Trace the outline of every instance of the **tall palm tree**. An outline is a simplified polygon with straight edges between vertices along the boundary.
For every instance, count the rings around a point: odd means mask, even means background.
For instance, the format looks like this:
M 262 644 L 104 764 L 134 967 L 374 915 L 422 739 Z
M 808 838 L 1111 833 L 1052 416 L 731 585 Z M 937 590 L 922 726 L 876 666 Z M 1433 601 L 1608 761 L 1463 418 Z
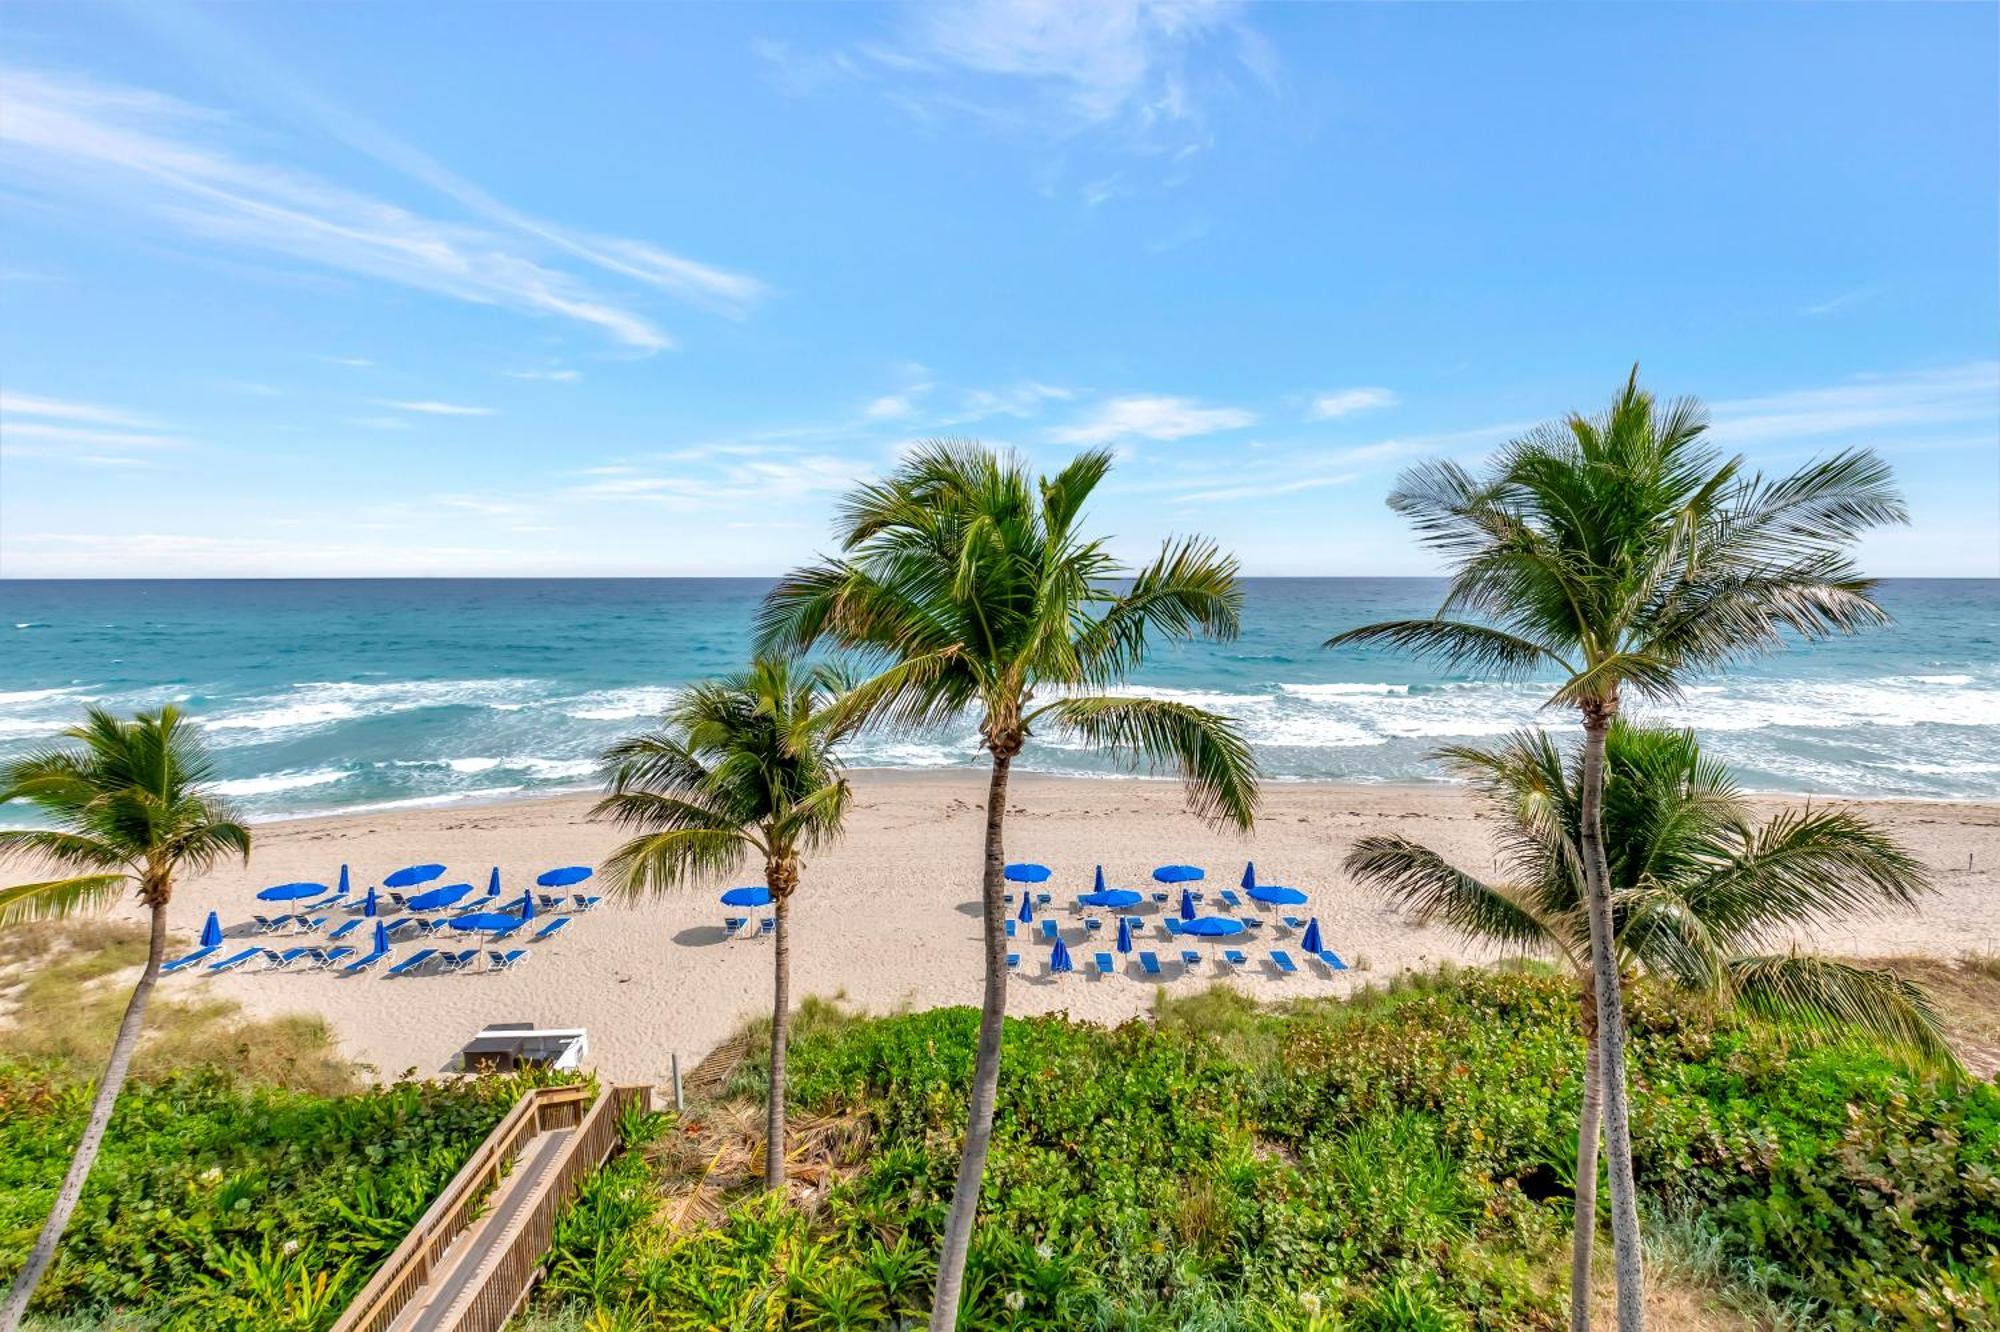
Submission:
M 664 717 L 664 726 L 615 743 L 605 753 L 609 792 L 592 812 L 638 834 L 614 851 L 605 866 L 614 889 L 632 896 L 732 874 L 751 856 L 761 860 L 775 921 L 765 1181 L 771 1191 L 784 1188 L 786 1057 L 789 1033 L 789 903 L 800 882 L 804 854 L 839 837 L 850 790 L 833 747 L 845 731 L 830 707 L 844 680 L 833 667 L 804 668 L 778 658 L 759 657 L 745 673 L 697 684 L 678 697 Z
M 801 651 L 825 641 L 873 659 L 882 670 L 850 693 L 843 710 L 896 725 L 932 725 L 971 713 L 991 762 L 982 883 L 985 977 L 978 1047 L 962 1158 L 942 1248 L 930 1327 L 945 1332 L 956 1325 L 963 1270 L 991 1136 L 1006 999 L 1003 881 L 1006 798 L 1011 765 L 1035 733 L 1063 733 L 1131 764 L 1169 764 L 1181 773 L 1193 811 L 1211 821 L 1249 827 L 1259 791 L 1252 754 L 1229 720 L 1186 704 L 1110 692 L 1140 664 L 1153 638 L 1232 637 L 1238 629 L 1241 596 L 1234 563 L 1203 538 L 1174 539 L 1143 570 L 1128 571 L 1079 527 L 1085 503 L 1113 464 L 1108 451 L 1083 451 L 1052 477 L 1032 478 L 1019 458 L 967 442 L 931 442 L 916 449 L 889 479 L 853 491 L 839 514 L 843 556 L 791 573 L 770 593 L 759 620 L 763 647 Z
M 1644 973 L 1724 1003 L 1832 1033 L 1856 1028 L 1924 1064 L 1956 1072 L 1958 1066 L 1924 991 L 1892 974 L 1807 954 L 1761 952 L 1774 936 L 1849 912 L 1909 905 L 1930 888 L 1920 862 L 1879 829 L 1850 812 L 1805 807 L 1756 823 L 1728 771 L 1702 754 L 1692 732 L 1638 727 L 1620 719 L 1606 732 L 1603 837 L 1610 882 L 1613 951 L 1621 976 Z M 1361 838 L 1344 862 L 1349 874 L 1383 889 L 1422 921 L 1440 920 L 1467 938 L 1492 941 L 1522 952 L 1554 954 L 1577 978 L 1587 1060 L 1578 1141 L 1572 1280 L 1573 1317 L 1587 1318 L 1598 1160 L 1601 1062 L 1583 881 L 1581 754 L 1565 759 L 1547 733 L 1522 731 L 1495 748 L 1451 747 L 1438 754 L 1483 797 L 1498 819 L 1503 880 L 1494 884 L 1451 863 L 1439 853 L 1400 835 Z
M 1579 837 L 1604 1072 L 1603 1118 L 1618 1274 L 1617 1318 L 1623 1332 L 1643 1329 L 1643 1270 L 1632 1176 L 1622 1013 L 1601 832 L 1605 735 L 1628 693 L 1641 699 L 1672 697 L 1689 675 L 1783 643 L 1786 631 L 1808 640 L 1887 621 L 1846 551 L 1862 531 L 1908 517 L 1885 464 L 1870 451 L 1844 451 L 1775 480 L 1749 471 L 1708 444 L 1706 411 L 1693 398 L 1662 405 L 1639 387 L 1637 368 L 1601 416 L 1573 415 L 1505 446 L 1483 478 L 1452 462 L 1431 462 L 1404 473 L 1389 499 L 1453 570 L 1445 600 L 1434 618 L 1380 622 L 1335 635 L 1327 646 L 1380 643 L 1493 677 L 1556 677 L 1549 704 L 1576 708 L 1584 730 Z
M 26 860 L 63 876 L 0 889 L 0 925 L 69 914 L 107 904 L 129 887 L 150 913 L 148 957 L 122 1018 L 84 1130 L 49 1216 L 0 1313 L 0 1330 L 16 1332 L 81 1195 L 129 1069 L 167 943 L 167 910 L 178 876 L 205 871 L 227 855 L 250 856 L 251 835 L 224 801 L 203 790 L 213 773 L 210 759 L 178 709 L 170 706 L 127 722 L 93 706 L 84 723 L 63 733 L 73 746 L 57 747 L 17 760 L 0 771 L 0 804 L 23 802 L 38 806 L 52 827 L 0 831 L 0 860 Z

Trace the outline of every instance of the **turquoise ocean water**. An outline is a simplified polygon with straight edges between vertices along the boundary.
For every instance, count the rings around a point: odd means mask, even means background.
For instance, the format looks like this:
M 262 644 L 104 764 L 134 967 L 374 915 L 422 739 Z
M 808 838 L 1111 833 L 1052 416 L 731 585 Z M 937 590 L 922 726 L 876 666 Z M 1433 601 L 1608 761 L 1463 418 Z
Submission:
M 610 739 L 648 722 L 686 681 L 740 664 L 764 583 L 758 580 L 0 581 L 0 759 L 45 743 L 91 700 L 124 711 L 176 702 L 201 721 L 229 792 L 254 816 L 433 805 L 587 788 L 595 755 Z M 1660 720 L 1695 726 L 1752 789 L 1857 795 L 2000 798 L 2000 580 L 1889 581 L 1881 596 L 1898 621 L 1891 628 L 1749 662 L 1695 686 L 1680 705 L 1651 709 Z M 1271 579 L 1248 581 L 1244 633 L 1233 643 L 1177 645 L 1157 653 L 1133 687 L 1209 706 L 1239 718 L 1272 777 L 1372 781 L 1436 780 L 1427 752 L 1444 742 L 1492 737 L 1538 721 L 1568 727 L 1568 717 L 1537 712 L 1543 688 L 1437 673 L 1388 652 L 1320 649 L 1329 633 L 1379 618 L 1429 613 L 1441 585 L 1421 579 Z M 924 768 L 978 762 L 970 722 L 935 734 L 867 736 L 850 753 L 857 765 Z M 1044 743 L 1030 747 L 1027 767 L 1094 774 L 1110 770 L 1087 753 Z

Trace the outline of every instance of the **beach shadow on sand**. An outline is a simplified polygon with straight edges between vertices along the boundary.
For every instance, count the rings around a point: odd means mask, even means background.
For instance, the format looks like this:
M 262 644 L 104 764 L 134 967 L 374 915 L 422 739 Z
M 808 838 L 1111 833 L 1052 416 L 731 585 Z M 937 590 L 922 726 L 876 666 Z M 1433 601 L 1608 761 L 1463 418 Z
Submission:
M 687 928 L 673 935 L 673 942 L 682 946 L 707 946 L 727 942 L 731 937 L 728 931 L 719 925 L 701 925 Z

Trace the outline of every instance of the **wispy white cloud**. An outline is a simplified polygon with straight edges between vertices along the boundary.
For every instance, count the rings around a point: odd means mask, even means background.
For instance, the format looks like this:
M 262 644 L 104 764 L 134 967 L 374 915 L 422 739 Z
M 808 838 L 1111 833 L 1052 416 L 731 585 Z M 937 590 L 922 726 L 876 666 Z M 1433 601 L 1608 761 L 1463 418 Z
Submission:
M 382 405 L 417 414 L 462 417 L 485 417 L 498 415 L 497 409 L 482 406 L 468 405 L 432 400 L 396 401 L 384 401 Z
M 1835 439 L 1863 434 L 1916 430 L 1978 422 L 2000 427 L 2000 361 L 1986 361 L 1957 366 L 1896 374 L 1860 376 L 1836 385 L 1712 403 L 1713 434 L 1720 445 L 1734 447 L 1788 440 Z
M 326 362 L 351 368 L 371 368 L 376 364 L 373 360 L 365 357 L 328 355 L 320 358 Z
M 1390 389 L 1379 387 L 1356 387 L 1320 394 L 1313 399 L 1307 414 L 1309 420 L 1328 420 L 1341 418 L 1357 412 L 1397 405 L 1401 399 Z
M 1828 299 L 1803 307 L 1800 313 L 1815 317 L 1828 315 L 1870 299 L 1878 293 L 1881 288 L 1870 285 L 1856 288 L 1843 292 Z
M 1132 396 L 1107 400 L 1087 416 L 1070 425 L 1049 430 L 1046 436 L 1051 442 L 1065 444 L 1093 444 L 1135 438 L 1171 441 L 1244 428 L 1256 423 L 1257 414 L 1242 408 L 1203 406 L 1191 398 L 1172 396 Z
M 1224 487 L 1176 496 L 1179 503 L 1219 503 L 1254 498 L 1266 498 L 1347 484 L 1362 476 L 1358 471 Z
M 961 399 L 961 410 L 957 420 L 970 421 L 998 415 L 1025 418 L 1037 415 L 1047 403 L 1073 400 L 1074 390 L 1030 380 L 999 389 L 971 389 L 964 392 Z
M 641 240 L 581 235 L 519 215 L 410 149 L 398 154 L 392 139 L 370 140 L 373 151 L 505 230 L 431 218 L 295 169 L 246 159 L 229 145 L 231 123 L 213 113 L 149 91 L 34 70 L 9 68 L 7 114 L 0 118 L 0 158 L 16 186 L 95 208 L 136 211 L 169 230 L 200 241 L 265 250 L 304 262 L 465 300 L 581 322 L 643 352 L 667 348 L 673 341 L 649 317 L 547 262 L 548 255 L 565 256 L 705 307 L 739 315 L 764 293 L 756 279 L 674 255 Z
M 502 371 L 509 377 L 523 380 L 571 383 L 580 381 L 582 377 L 581 373 L 573 369 L 560 368 L 552 369 L 517 371 Z
M 142 416 L 121 408 L 12 392 L 0 392 L 0 457 L 96 467 L 127 468 L 152 466 L 154 453 L 188 446 L 189 440 Z
M 378 430 L 407 430 L 413 428 L 412 423 L 403 418 L 387 416 L 347 418 L 345 423 L 355 427 Z
M 906 418 L 915 412 L 916 406 L 910 393 L 898 393 L 879 396 L 864 407 L 864 416 L 871 421 L 894 420 Z
M 122 409 L 87 403 L 22 394 L 0 390 L 0 415 L 11 414 L 138 428 L 152 428 L 152 423 L 145 418 Z

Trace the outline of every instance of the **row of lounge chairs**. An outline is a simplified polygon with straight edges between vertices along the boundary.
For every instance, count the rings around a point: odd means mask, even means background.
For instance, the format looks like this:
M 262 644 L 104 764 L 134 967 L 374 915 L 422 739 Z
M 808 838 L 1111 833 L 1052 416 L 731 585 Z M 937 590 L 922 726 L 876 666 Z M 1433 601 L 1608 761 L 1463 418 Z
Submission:
M 372 951 L 362 956 L 354 946 L 295 946 L 281 951 L 260 945 L 249 946 L 213 962 L 207 960 L 222 949 L 220 945 L 204 947 L 162 966 L 163 975 L 202 966 L 211 975 L 237 970 L 259 961 L 264 971 L 292 969 L 324 971 L 337 969 L 350 975 L 366 971 L 387 960 L 388 951 Z M 471 969 L 484 953 L 490 971 L 509 970 L 530 956 L 527 948 L 483 949 L 477 947 L 460 950 L 427 948 L 388 968 L 388 975 L 404 975 L 429 967 L 443 973 Z
M 1142 951 L 1135 954 L 1142 975 L 1152 978 L 1164 977 L 1164 968 L 1158 955 L 1151 951 Z M 1089 966 L 1098 976 L 1108 976 L 1116 973 L 1118 969 L 1114 953 L 1100 951 L 1090 955 Z M 1268 959 L 1282 977 L 1297 974 L 1299 967 L 1287 950 L 1272 949 Z M 1234 974 L 1250 964 L 1250 958 L 1242 949 L 1224 949 L 1219 955 L 1222 967 Z M 1308 958 L 1321 963 L 1330 973 L 1348 970 L 1347 964 L 1332 950 L 1322 950 Z M 1201 966 L 1205 956 L 1197 950 L 1187 949 L 1180 952 L 1180 961 L 1185 971 L 1192 972 Z M 1007 964 L 1010 969 L 1018 969 L 1021 961 L 1020 953 L 1008 953 Z

